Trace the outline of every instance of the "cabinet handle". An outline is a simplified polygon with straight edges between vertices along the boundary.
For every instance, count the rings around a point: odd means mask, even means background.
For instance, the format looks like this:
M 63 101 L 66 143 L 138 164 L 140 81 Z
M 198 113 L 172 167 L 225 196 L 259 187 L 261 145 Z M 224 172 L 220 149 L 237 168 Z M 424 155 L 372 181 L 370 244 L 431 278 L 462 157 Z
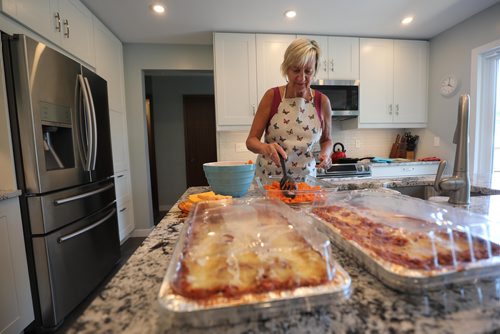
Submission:
M 396 104 L 396 111 L 399 111 L 399 104 Z
M 392 115 L 393 107 L 393 105 L 391 104 L 389 104 L 389 115 Z
M 330 62 L 331 67 L 331 71 L 334 72 L 334 62 L 332 59 Z
M 120 175 L 118 175 L 117 178 L 120 178 L 125 176 L 122 174 Z
M 64 36 L 67 38 L 71 37 L 70 36 L 70 28 L 68 19 L 65 19 L 64 21 L 65 31 Z
M 323 63 L 324 67 L 324 72 L 327 72 L 328 70 L 328 63 L 326 59 L 325 59 Z
M 56 31 L 61 32 L 61 20 L 59 12 L 56 12 L 54 16 L 55 18 L 55 23 L 56 23 L 55 27 Z
M 251 105 L 252 110 L 252 114 L 255 115 L 256 113 L 256 109 L 255 105 Z
M 120 208 L 119 212 L 123 212 L 128 208 L 125 207 L 121 209 Z

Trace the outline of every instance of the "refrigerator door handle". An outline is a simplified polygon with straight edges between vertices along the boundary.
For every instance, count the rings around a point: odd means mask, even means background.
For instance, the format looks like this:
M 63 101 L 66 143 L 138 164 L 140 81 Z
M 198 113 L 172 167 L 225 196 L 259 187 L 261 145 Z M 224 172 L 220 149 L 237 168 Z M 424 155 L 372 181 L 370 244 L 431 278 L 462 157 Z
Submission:
M 62 199 L 56 200 L 54 202 L 55 205 L 60 205 L 77 200 L 78 200 L 92 196 L 105 191 L 109 189 L 114 187 L 114 186 L 113 182 L 101 188 L 88 192 L 73 196 Z
M 95 170 L 96 161 L 97 155 L 97 145 L 98 141 L 97 134 L 97 130 L 96 113 L 91 89 L 87 77 L 82 77 L 84 78 L 85 86 L 87 91 L 87 95 L 89 102 L 92 121 L 93 140 L 93 144 L 90 158 L 91 162 L 90 164 L 91 170 Z
M 116 209 L 114 208 L 113 207 L 112 211 L 103 218 L 96 222 L 82 229 L 78 230 L 74 232 L 58 238 L 57 241 L 58 243 L 62 243 L 80 235 L 95 228 L 104 223 L 116 213 Z
M 75 108 L 77 115 L 76 119 L 77 123 L 78 144 L 78 148 L 80 159 L 85 168 L 87 164 L 87 155 L 88 148 L 84 140 L 85 135 L 82 133 L 86 132 L 85 121 L 81 118 L 83 118 L 82 114 L 83 112 L 81 107 L 82 99 L 82 94 L 81 85 L 78 74 L 76 78 L 75 91 Z
M 83 93 L 83 98 L 85 114 L 87 121 L 86 120 L 87 146 L 86 158 L 85 165 L 86 163 L 85 170 L 87 171 L 91 171 L 91 151 L 94 146 L 93 142 L 94 142 L 92 127 L 93 127 L 92 123 L 92 119 L 90 106 L 89 99 L 85 83 L 84 78 L 81 74 L 78 74 L 78 78 L 80 85 L 81 92 Z

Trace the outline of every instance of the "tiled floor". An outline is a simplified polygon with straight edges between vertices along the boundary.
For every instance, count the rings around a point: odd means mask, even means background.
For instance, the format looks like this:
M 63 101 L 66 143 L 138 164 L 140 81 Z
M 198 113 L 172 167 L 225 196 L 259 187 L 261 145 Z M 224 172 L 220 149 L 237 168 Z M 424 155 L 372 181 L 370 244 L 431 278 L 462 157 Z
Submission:
M 134 252 L 142 243 L 145 238 L 141 237 L 132 237 L 125 241 L 121 246 L 121 255 L 122 255 L 120 260 L 113 270 L 95 290 L 92 294 L 87 297 L 73 312 L 68 315 L 63 324 L 58 329 L 55 333 L 65 333 L 74 321 L 79 317 L 92 301 L 99 293 L 102 288 L 109 282 L 114 275 L 126 262 L 129 258 Z

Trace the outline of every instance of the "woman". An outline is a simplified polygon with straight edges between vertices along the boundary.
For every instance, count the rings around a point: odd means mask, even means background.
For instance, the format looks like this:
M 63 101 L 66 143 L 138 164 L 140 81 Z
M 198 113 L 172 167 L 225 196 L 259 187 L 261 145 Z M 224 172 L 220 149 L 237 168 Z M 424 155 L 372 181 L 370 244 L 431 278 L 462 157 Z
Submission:
M 320 48 L 316 41 L 300 38 L 293 41 L 286 50 L 281 68 L 281 72 L 287 80 L 287 85 L 268 89 L 261 100 L 246 142 L 247 148 L 251 151 L 258 154 L 256 165 L 256 175 L 261 177 L 282 176 L 278 154 L 282 155 L 287 160 L 287 171 L 294 179 L 307 175 L 316 176 L 316 161 L 313 155 L 313 148 L 318 141 L 321 149 L 318 157 L 320 162 L 317 168 L 328 168 L 331 163 L 332 144 L 331 133 L 331 107 L 329 99 L 323 94 L 309 88 L 317 70 Z M 264 143 L 260 141 L 265 130 Z

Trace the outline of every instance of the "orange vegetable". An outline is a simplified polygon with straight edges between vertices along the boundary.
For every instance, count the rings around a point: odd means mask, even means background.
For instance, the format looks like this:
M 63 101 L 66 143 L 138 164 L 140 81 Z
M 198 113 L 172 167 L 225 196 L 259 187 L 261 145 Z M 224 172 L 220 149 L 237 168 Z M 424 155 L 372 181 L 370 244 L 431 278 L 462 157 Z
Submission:
M 313 201 L 318 190 L 322 189 L 320 186 L 312 186 L 304 182 L 296 182 L 297 190 L 295 193 L 296 196 L 294 198 L 286 197 L 281 189 L 278 181 L 273 181 L 272 183 L 264 186 L 267 191 L 268 196 L 272 198 L 276 198 L 286 203 L 309 203 Z
M 254 164 L 254 163 L 251 159 L 247 161 L 247 164 Z

